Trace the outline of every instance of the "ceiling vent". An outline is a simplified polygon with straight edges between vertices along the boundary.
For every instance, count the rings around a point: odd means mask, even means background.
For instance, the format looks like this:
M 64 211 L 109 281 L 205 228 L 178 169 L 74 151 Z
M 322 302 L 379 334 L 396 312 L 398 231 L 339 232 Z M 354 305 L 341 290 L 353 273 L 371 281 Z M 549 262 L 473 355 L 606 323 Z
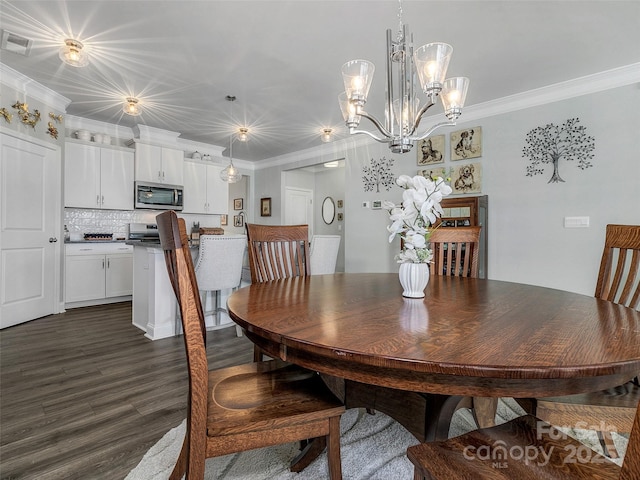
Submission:
M 28 56 L 33 43 L 33 40 L 26 38 L 6 30 L 2 30 L 2 36 L 0 48 L 7 51 L 26 56 Z

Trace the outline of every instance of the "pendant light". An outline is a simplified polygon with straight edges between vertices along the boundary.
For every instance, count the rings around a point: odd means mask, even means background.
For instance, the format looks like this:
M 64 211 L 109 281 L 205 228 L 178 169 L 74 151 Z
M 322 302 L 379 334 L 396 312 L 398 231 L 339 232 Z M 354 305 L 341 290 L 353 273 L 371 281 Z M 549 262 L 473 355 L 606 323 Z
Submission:
M 229 165 L 220 172 L 220 178 L 227 183 L 237 183 L 242 179 L 242 175 L 233 164 L 233 155 L 232 151 L 233 143 L 237 138 L 241 141 L 248 141 L 248 129 L 242 126 L 237 134 L 235 133 L 231 135 L 229 145 Z M 232 102 L 236 100 L 235 96 L 229 95 L 225 97 L 227 101 Z M 233 121 L 232 109 L 231 111 L 231 117 Z

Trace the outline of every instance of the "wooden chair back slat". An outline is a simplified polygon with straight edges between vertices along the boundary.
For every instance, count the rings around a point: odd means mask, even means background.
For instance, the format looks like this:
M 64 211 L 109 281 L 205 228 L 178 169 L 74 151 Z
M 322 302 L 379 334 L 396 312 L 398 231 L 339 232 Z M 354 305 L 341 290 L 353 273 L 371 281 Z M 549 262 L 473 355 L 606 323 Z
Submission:
M 477 278 L 479 265 L 478 261 L 481 226 L 471 227 L 439 227 L 432 232 L 429 239 L 433 253 L 433 260 L 430 267 L 430 273 L 434 275 L 457 276 Z
M 636 309 L 640 307 L 640 226 L 630 225 L 615 225 L 611 224 L 606 227 L 605 244 L 601 261 L 595 293 L 595 297 Z
M 285 278 L 310 275 L 309 266 L 308 225 L 293 225 L 281 226 L 246 224 L 249 247 L 249 260 L 252 282 L 258 283 Z

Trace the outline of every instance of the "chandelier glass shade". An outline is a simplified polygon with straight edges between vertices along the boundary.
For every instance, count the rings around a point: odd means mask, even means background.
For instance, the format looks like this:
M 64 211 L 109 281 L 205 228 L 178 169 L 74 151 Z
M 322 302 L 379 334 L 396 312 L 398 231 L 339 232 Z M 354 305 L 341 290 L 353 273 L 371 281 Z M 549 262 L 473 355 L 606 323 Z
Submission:
M 242 140 L 243 131 L 236 135 L 232 135 L 230 141 L 230 145 L 229 150 L 230 154 L 229 159 L 229 165 L 220 172 L 220 178 L 224 181 L 228 183 L 235 183 L 239 182 L 242 178 L 242 174 L 238 170 L 233 164 L 233 156 L 232 152 L 233 142 L 237 139 L 241 141 L 248 141 L 248 137 L 246 137 L 246 130 L 244 133 L 244 140 Z
M 365 111 L 365 107 L 375 70 L 374 64 L 366 60 L 351 60 L 343 65 L 342 73 L 345 90 L 339 97 L 339 104 L 346 124 L 351 134 L 365 134 L 380 142 L 387 142 L 393 153 L 404 153 L 410 151 L 414 143 L 425 138 L 442 126 L 455 125 L 457 118 L 461 115 L 468 88 L 469 81 L 465 76 L 445 79 L 453 48 L 446 43 L 430 43 L 413 50 L 413 40 L 408 31 L 408 26 L 401 24 L 396 40 L 392 40 L 391 29 L 387 30 L 386 95 L 384 123 Z M 438 123 L 423 131 L 418 132 L 418 127 L 423 116 L 437 101 L 440 95 L 447 121 Z M 373 123 L 378 132 L 357 129 L 363 116 Z M 421 101 L 417 94 L 419 89 L 427 96 L 427 102 L 421 106 Z

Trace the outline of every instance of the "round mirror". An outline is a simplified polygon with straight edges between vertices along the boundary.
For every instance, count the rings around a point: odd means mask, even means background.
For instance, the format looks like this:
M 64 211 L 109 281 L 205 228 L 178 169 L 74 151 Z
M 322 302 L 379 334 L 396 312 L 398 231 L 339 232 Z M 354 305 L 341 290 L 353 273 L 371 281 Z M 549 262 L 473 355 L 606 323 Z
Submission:
M 335 205 L 333 199 L 330 197 L 326 197 L 322 204 L 322 218 L 326 224 L 331 224 L 335 217 Z

